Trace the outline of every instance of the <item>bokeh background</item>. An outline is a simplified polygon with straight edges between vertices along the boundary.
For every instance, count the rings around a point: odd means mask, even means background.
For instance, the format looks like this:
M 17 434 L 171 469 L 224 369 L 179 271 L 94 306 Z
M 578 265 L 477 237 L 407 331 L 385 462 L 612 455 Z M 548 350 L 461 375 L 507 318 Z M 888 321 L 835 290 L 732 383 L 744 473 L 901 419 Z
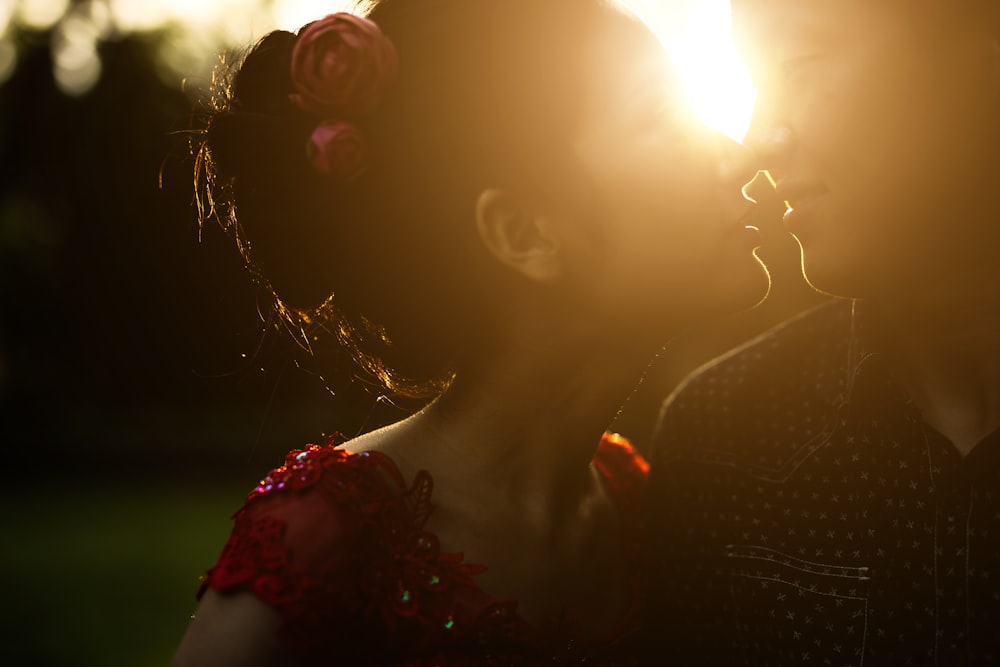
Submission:
M 285 337 L 272 333 L 258 312 L 258 295 L 222 230 L 197 227 L 185 133 L 202 107 L 219 53 L 236 53 L 273 27 L 293 28 L 337 8 L 337 2 L 276 0 L 0 0 L 0 440 L 7 480 L 0 489 L 4 536 L 0 552 L 0 577 L 4 591 L 0 625 L 0 666 L 142 667 L 166 664 L 192 612 L 199 575 L 213 560 L 229 531 L 229 516 L 259 477 L 293 447 L 322 440 L 333 429 L 350 435 L 402 416 L 411 406 L 381 397 L 331 351 L 310 358 Z M 763 307 L 680 336 L 668 345 L 613 426 L 645 447 L 661 399 L 693 367 L 817 300 L 797 274 L 797 245 L 780 230 L 781 207 L 758 182 L 764 257 L 771 266 L 775 286 Z

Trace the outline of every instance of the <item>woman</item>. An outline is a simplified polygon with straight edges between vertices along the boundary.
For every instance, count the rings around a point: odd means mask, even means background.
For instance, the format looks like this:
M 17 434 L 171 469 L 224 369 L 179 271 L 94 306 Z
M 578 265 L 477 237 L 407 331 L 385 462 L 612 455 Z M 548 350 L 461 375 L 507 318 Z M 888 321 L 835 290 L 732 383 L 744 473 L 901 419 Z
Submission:
M 739 188 L 754 173 L 743 148 L 691 123 L 659 43 L 639 20 L 602 0 L 382 0 L 366 17 L 333 14 L 292 33 L 272 32 L 247 56 L 207 130 L 202 151 L 214 213 L 233 230 L 294 330 L 333 333 L 393 391 L 430 393 L 434 400 L 408 419 L 348 441 L 296 450 L 250 494 L 219 561 L 205 579 L 200 606 L 175 658 L 174 667 L 294 664 L 405 665 L 626 663 L 638 608 L 637 545 L 641 535 L 645 464 L 623 439 L 603 432 L 648 362 L 671 332 L 704 318 L 751 306 L 767 291 L 767 276 L 752 252 L 757 237 L 742 221 L 749 210 Z

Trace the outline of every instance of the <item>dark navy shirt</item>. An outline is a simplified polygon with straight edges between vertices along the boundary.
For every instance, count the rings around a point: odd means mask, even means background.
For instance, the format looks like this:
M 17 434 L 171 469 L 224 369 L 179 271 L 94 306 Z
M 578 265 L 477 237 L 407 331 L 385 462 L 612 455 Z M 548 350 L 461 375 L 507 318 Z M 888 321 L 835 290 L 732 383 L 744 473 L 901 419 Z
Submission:
M 1000 665 L 1000 433 L 992 433 L 963 458 L 951 442 L 923 422 L 917 409 L 895 383 L 881 356 L 865 346 L 854 302 L 837 301 L 800 316 L 700 370 L 666 401 L 652 455 L 649 610 L 645 622 L 651 651 L 667 663 L 717 665 L 942 665 Z

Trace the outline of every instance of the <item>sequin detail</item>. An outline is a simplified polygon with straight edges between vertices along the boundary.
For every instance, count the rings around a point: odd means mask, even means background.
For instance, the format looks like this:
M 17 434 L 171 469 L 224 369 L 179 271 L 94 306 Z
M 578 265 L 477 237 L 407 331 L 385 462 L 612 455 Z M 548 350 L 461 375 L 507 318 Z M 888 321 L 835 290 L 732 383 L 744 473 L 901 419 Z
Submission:
M 519 617 L 516 601 L 496 600 L 477 587 L 473 578 L 486 567 L 465 562 L 462 553 L 442 553 L 438 537 L 423 528 L 434 507 L 431 501 L 434 480 L 423 470 L 408 485 L 391 459 L 380 452 L 348 453 L 330 441 L 289 452 L 282 466 L 272 471 L 253 489 L 236 515 L 233 531 L 216 566 L 210 570 L 201 589 L 249 590 L 280 612 L 283 622 L 280 639 L 291 651 L 311 656 L 336 655 L 347 663 L 422 666 L 575 664 L 598 665 L 628 664 L 615 642 L 599 646 L 575 636 L 571 623 L 541 632 Z M 595 461 L 616 503 L 636 521 L 623 521 L 627 549 L 637 553 L 641 521 L 637 520 L 646 472 L 645 463 L 623 439 L 607 436 Z
M 338 437 L 336 433 L 329 437 L 323 446 L 311 445 L 302 450 L 293 450 L 287 454 L 285 463 L 269 473 L 247 497 L 248 502 L 256 498 L 275 491 L 282 491 L 287 489 L 298 490 L 306 489 L 318 482 L 324 468 L 329 462 L 345 460 L 349 455 L 346 451 L 334 448 L 333 444 Z

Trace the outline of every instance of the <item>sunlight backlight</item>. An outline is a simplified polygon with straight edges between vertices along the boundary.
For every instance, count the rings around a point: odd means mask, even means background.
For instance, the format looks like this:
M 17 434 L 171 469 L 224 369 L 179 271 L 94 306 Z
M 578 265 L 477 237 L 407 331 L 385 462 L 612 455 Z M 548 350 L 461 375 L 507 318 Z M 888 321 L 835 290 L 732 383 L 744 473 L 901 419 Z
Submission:
M 88 19 L 78 15 L 70 15 L 59 24 L 52 41 L 54 68 L 53 74 L 57 85 L 67 95 L 75 96 L 84 94 L 96 84 L 101 72 L 101 62 L 97 52 L 97 42 L 100 32 L 98 26 Z
M 275 2 L 272 11 L 275 25 L 282 29 L 295 31 L 305 24 L 315 20 L 333 12 L 349 9 L 352 3 L 348 0 L 300 0 L 290 1 L 286 0 Z
M 11 41 L 4 39 L 0 39 L 0 83 L 3 83 L 13 75 L 17 62 L 17 50 L 15 46 Z
M 32 29 L 43 30 L 49 28 L 65 14 L 70 4 L 69 0 L 22 0 L 18 6 L 18 19 L 21 24 Z
M 109 11 L 112 21 L 118 30 L 124 33 L 156 29 L 172 18 L 170 3 L 144 2 L 140 0 L 108 0 Z
M 295 30 L 311 20 L 356 4 L 355 0 L 0 0 L 0 39 L 4 39 L 0 54 L 0 75 L 9 75 L 17 56 L 11 53 L 11 27 L 37 31 L 54 28 L 58 43 L 53 46 L 61 87 L 79 94 L 95 82 L 101 66 L 91 43 L 128 35 L 163 31 L 168 37 L 158 43 L 158 55 L 165 79 L 177 84 L 192 78 L 207 81 L 217 55 L 227 48 L 241 49 L 273 29 Z M 704 123 L 740 140 L 748 129 L 755 96 L 745 67 L 738 58 L 731 38 L 729 22 L 729 0 L 615 0 L 635 10 L 662 39 L 677 66 L 692 109 Z M 80 26 L 63 26 L 59 23 L 79 17 L 91 22 L 86 31 L 96 31 L 96 40 L 80 38 Z
M 677 68 L 693 110 L 701 121 L 737 140 L 743 140 L 748 129 L 756 97 L 746 67 L 738 56 L 731 36 L 729 0 L 626 0 L 626 4 L 633 8 L 660 36 L 667 48 Z

